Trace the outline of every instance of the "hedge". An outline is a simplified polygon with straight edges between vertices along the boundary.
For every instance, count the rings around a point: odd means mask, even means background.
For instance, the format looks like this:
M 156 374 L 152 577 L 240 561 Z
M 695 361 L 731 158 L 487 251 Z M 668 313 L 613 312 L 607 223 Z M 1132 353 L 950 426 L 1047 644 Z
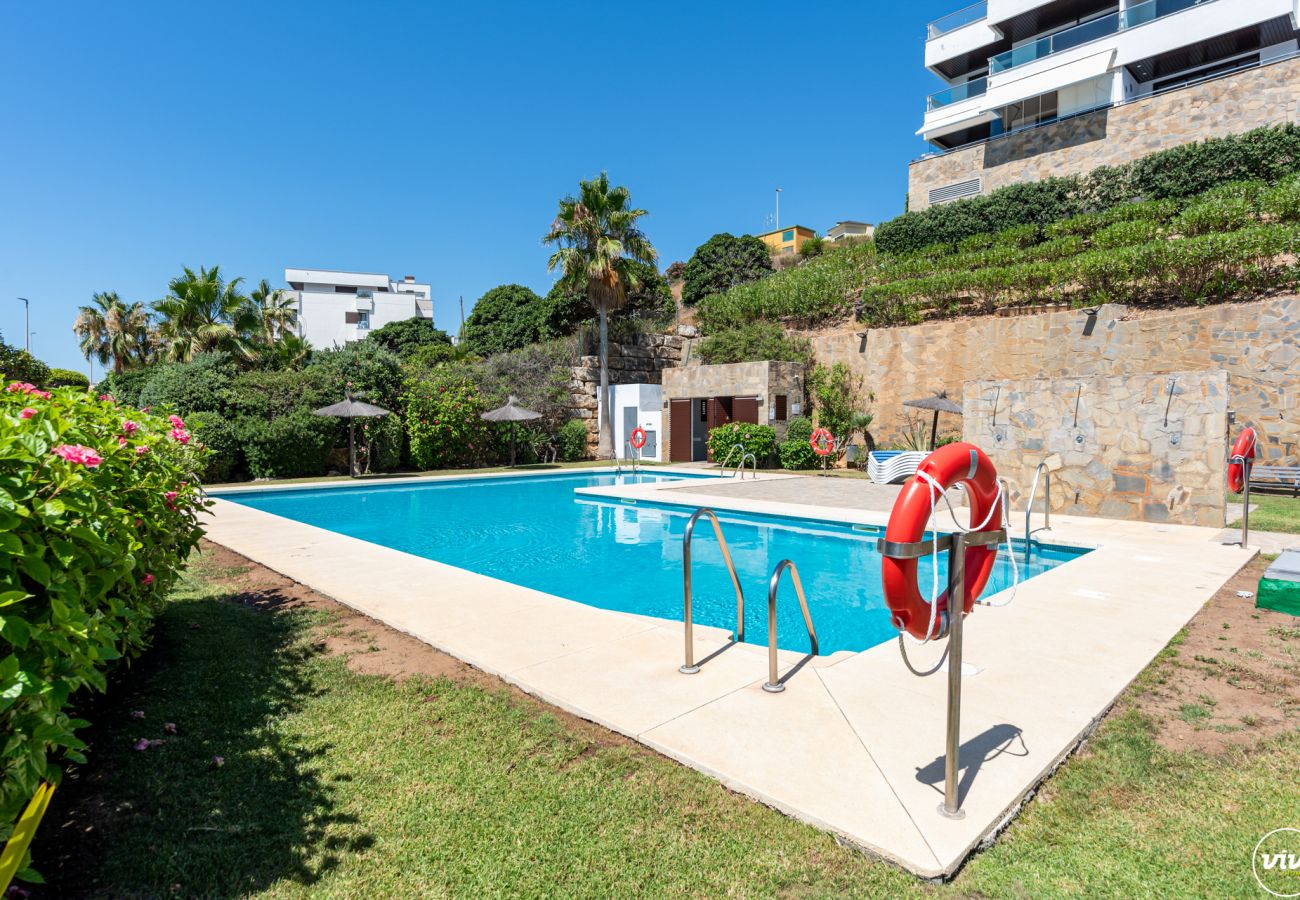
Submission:
M 1184 200 L 1226 182 L 1259 181 L 1274 183 L 1300 171 L 1300 126 L 1289 123 L 1173 147 L 1120 166 L 1098 168 L 1087 174 L 1006 186 L 984 196 L 961 200 L 902 215 L 879 225 L 874 234 L 876 246 L 885 253 L 909 253 L 939 242 L 953 247 L 972 235 L 996 233 L 1015 226 L 1042 226 L 1083 213 L 1098 213 L 1135 200 Z
M 823 459 L 815 453 L 810 443 L 813 429 L 812 421 L 806 417 L 800 416 L 790 419 L 787 426 L 787 439 L 779 445 L 779 457 L 782 468 L 789 470 L 805 470 L 819 468 Z
M 63 761 L 83 762 L 86 746 L 74 733 L 88 723 L 68 716 L 70 700 L 82 689 L 106 690 L 106 672 L 121 659 L 137 655 L 148 643 L 150 622 L 202 534 L 196 516 L 204 504 L 195 475 L 207 453 L 192 440 L 185 424 L 117 405 L 112 399 L 65 387 L 49 393 L 15 382 L 0 394 L 0 457 L 6 461 L 0 483 L 0 695 L 0 773 L 0 842 L 8 839 L 17 816 L 41 782 L 59 783 Z
M 775 429 L 771 426 L 737 422 L 732 422 L 713 429 L 708 434 L 708 447 L 714 462 L 720 464 L 726 461 L 727 455 L 737 444 L 741 445 L 745 453 L 753 453 L 758 467 L 766 467 L 770 462 L 777 449 Z M 731 465 L 739 465 L 741 453 L 732 455 Z
M 49 376 L 46 380 L 44 386 L 49 389 L 68 386 L 86 389 L 90 386 L 90 381 L 86 374 L 75 370 L 60 368 L 51 368 Z

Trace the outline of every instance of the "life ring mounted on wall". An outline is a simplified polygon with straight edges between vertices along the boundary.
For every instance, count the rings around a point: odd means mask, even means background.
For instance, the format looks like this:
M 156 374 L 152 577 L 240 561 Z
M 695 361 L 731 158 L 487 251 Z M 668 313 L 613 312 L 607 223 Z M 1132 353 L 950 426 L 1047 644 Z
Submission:
M 630 438 L 630 443 L 632 447 L 638 450 L 642 449 L 646 445 L 647 437 L 644 427 L 638 426 L 632 432 Z

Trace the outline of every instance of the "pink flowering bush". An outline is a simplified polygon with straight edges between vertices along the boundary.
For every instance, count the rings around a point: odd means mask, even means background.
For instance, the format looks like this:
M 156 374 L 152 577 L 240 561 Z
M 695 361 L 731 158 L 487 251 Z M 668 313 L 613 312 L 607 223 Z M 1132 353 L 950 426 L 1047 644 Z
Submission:
M 173 424 L 164 418 L 118 407 L 110 398 L 98 399 L 80 388 L 60 388 L 50 394 L 18 381 L 0 390 L 0 613 L 0 791 L 0 843 L 7 839 L 17 816 L 42 781 L 59 782 L 63 761 L 82 761 L 83 744 L 74 733 L 86 723 L 68 716 L 69 699 L 81 689 L 105 690 L 107 671 L 121 659 L 138 654 L 148 641 L 150 621 L 202 534 L 197 515 L 205 504 L 194 473 L 201 468 L 206 450 L 172 438 Z
M 486 408 L 472 381 L 457 374 L 436 374 L 430 379 L 409 382 L 401 401 L 405 414 L 412 463 L 422 470 L 482 464 L 492 446 L 492 426 L 480 417 Z

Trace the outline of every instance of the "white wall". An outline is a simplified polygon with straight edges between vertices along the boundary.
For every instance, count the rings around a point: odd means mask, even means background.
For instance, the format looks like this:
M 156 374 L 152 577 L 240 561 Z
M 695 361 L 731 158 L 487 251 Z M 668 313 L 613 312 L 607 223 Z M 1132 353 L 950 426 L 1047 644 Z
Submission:
M 411 318 L 419 313 L 414 295 L 376 292 L 373 299 L 358 299 L 355 294 L 334 293 L 331 288 L 330 292 L 306 290 L 291 293 L 296 296 L 299 313 L 299 332 L 315 349 L 327 349 L 342 346 L 365 337 L 368 331 L 346 321 L 347 312 L 366 311 L 370 313 L 370 331 L 392 322 Z
M 640 452 L 640 458 L 662 462 L 665 437 L 663 431 L 662 387 L 655 384 L 623 384 L 610 386 L 612 397 L 614 443 L 620 457 L 626 457 L 626 442 L 631 438 L 631 430 L 624 425 L 624 408 L 633 407 L 637 409 L 637 423 L 647 431 L 647 444 Z M 597 411 L 598 416 L 603 415 L 603 404 Z

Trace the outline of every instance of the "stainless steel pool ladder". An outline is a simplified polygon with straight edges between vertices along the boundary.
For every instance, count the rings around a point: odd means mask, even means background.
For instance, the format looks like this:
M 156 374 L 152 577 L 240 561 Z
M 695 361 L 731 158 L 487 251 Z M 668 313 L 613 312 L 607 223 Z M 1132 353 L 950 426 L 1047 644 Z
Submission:
M 1051 530 L 1050 518 L 1051 472 L 1045 460 L 1036 467 L 1033 481 L 1025 512 L 1025 535 L 1024 562 L 1027 569 L 1030 562 L 1032 551 L 1031 536 L 1038 531 Z M 1032 507 L 1041 475 L 1045 475 L 1044 484 L 1044 525 L 1037 529 L 1031 529 L 1031 519 Z
M 627 458 L 630 463 L 632 471 L 634 475 L 638 474 L 638 455 L 635 449 L 631 444 L 630 439 L 625 442 L 625 449 L 627 453 Z
M 744 596 L 729 549 L 716 514 L 710 508 L 700 508 L 693 513 L 686 524 L 683 537 L 683 568 L 685 664 L 678 668 L 682 674 L 696 674 L 701 666 L 694 661 L 693 634 L 693 605 L 691 549 L 693 533 L 696 523 L 703 517 L 709 518 L 736 594 L 737 604 L 737 623 L 731 644 L 725 645 L 701 662 L 705 662 L 735 644 L 744 641 Z
M 763 686 L 763 690 L 773 694 L 785 691 L 785 682 L 804 665 L 818 654 L 818 642 L 806 598 L 797 567 L 790 559 L 784 559 L 777 564 L 769 581 L 768 600 L 768 680 Z M 787 569 L 790 573 L 810 640 L 810 653 L 799 662 L 782 678 L 778 676 L 776 603 L 782 576 Z
M 738 442 L 730 448 L 724 459 L 720 468 L 721 475 L 725 476 L 727 467 L 732 457 L 739 451 L 741 456 L 740 466 L 743 467 L 745 455 L 744 446 Z

